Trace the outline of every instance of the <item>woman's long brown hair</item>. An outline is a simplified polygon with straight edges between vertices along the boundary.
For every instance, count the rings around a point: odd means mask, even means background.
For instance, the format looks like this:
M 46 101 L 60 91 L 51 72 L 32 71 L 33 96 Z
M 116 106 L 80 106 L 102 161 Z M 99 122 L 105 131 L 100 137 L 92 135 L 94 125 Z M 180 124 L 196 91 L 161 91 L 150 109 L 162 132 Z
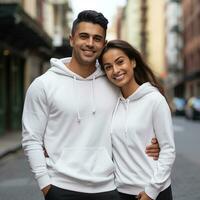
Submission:
M 136 62 L 136 66 L 134 69 L 134 77 L 138 85 L 141 85 L 146 82 L 149 82 L 158 89 L 163 96 L 165 96 L 163 87 L 161 85 L 149 66 L 146 63 L 142 57 L 139 51 L 137 50 L 131 45 L 127 42 L 122 40 L 112 40 L 108 42 L 104 48 L 98 60 L 103 70 L 104 70 L 102 60 L 103 55 L 110 49 L 119 49 L 123 51 L 129 58 L 129 59 L 137 61 Z

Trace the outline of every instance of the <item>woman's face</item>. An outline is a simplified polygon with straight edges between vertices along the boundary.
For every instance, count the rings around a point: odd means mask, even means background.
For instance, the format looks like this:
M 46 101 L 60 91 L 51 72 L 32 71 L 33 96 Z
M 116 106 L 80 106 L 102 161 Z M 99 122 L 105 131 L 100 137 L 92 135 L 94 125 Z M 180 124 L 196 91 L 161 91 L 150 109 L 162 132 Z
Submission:
M 116 48 L 111 48 L 103 55 L 102 60 L 103 67 L 108 78 L 113 84 L 121 88 L 128 86 L 131 84 L 135 83 L 134 76 L 134 72 L 133 68 L 135 67 L 135 62 L 134 60 L 130 60 L 128 56 L 121 50 Z

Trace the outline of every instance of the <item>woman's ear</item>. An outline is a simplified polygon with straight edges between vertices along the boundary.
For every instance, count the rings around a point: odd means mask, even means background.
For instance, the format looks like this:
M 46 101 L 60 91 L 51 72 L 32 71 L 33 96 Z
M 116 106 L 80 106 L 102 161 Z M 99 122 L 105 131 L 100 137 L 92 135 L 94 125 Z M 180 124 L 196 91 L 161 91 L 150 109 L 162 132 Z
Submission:
M 136 62 L 134 58 L 132 61 L 133 70 L 136 66 Z

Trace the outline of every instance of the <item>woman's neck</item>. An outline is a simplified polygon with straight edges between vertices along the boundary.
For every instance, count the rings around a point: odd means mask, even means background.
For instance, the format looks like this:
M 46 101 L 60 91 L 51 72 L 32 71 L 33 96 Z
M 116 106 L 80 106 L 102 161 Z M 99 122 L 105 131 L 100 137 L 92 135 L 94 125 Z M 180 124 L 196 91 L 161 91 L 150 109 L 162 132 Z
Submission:
M 132 81 L 128 83 L 119 89 L 121 89 L 121 92 L 124 98 L 127 98 L 135 92 L 139 86 L 135 81 L 136 80 L 132 80 Z

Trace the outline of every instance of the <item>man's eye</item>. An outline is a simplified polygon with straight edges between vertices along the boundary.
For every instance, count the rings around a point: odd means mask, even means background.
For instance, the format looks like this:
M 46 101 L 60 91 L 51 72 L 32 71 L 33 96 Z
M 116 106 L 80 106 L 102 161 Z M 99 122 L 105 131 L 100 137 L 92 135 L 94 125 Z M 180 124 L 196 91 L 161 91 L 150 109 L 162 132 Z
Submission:
M 80 35 L 81 40 L 82 39 L 86 39 L 88 37 L 85 35 Z
M 101 40 L 101 38 L 97 38 L 99 37 L 93 39 L 97 42 L 100 42 Z

